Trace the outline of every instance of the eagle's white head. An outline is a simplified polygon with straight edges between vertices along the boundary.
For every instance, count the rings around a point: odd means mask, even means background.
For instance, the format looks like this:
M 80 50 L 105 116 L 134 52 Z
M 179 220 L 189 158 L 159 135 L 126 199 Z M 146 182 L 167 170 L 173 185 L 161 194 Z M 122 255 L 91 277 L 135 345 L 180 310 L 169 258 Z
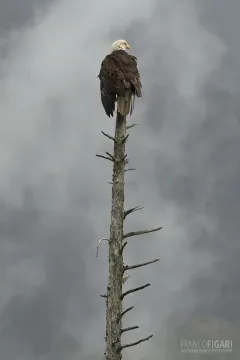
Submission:
M 125 50 L 130 49 L 130 47 L 128 43 L 124 40 L 119 40 L 115 41 L 112 45 L 112 51 L 120 50 L 124 50 L 127 51 Z

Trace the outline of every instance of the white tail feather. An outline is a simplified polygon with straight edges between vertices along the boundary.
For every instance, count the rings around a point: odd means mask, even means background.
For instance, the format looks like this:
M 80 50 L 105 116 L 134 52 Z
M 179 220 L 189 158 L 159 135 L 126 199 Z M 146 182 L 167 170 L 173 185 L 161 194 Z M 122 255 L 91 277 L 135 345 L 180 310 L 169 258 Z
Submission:
M 132 113 L 133 108 L 133 104 L 134 100 L 132 98 L 132 94 L 130 89 L 128 90 L 127 90 L 124 97 L 118 96 L 117 99 L 117 109 L 119 113 L 123 116 L 126 116 L 130 113 L 128 112 Z

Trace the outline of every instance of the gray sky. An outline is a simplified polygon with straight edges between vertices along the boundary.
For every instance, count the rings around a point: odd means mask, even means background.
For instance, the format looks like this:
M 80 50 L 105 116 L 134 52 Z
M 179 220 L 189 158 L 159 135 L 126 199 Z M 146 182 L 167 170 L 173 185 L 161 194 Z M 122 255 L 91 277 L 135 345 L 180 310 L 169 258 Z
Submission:
M 144 90 L 142 99 L 136 101 L 135 111 L 129 122 L 139 122 L 140 126 L 132 130 L 127 147 L 132 166 L 137 168 L 136 172 L 127 174 L 126 206 L 144 205 L 144 210 L 133 215 L 126 224 L 126 230 L 164 225 L 164 230 L 156 234 L 131 240 L 126 251 L 126 263 L 146 261 L 158 256 L 162 259 L 159 264 L 133 272 L 125 287 L 137 286 L 149 281 L 153 284 L 150 289 L 128 297 L 124 305 L 136 307 L 126 319 L 128 325 L 139 325 L 140 329 L 124 338 L 127 342 L 154 332 L 155 336 L 150 342 L 123 352 L 126 358 L 175 360 L 181 356 L 177 340 L 183 336 L 221 337 L 239 339 L 239 250 L 240 178 L 239 158 L 240 146 L 240 79 L 239 75 L 240 47 L 238 40 L 240 1 L 207 0 L 203 1 L 155 0 L 140 3 L 136 0 L 109 1 L 79 0 L 46 1 L 8 0 L 0 2 L 0 181 L 0 358 L 6 360 L 55 360 L 97 360 L 104 352 L 105 302 L 98 296 L 105 291 L 107 280 L 107 247 L 103 244 L 96 260 L 95 253 L 98 239 L 108 235 L 110 218 L 111 165 L 95 157 L 97 153 L 111 150 L 112 144 L 101 135 L 101 130 L 113 134 L 115 121 L 107 119 L 100 103 L 98 73 L 101 62 L 110 49 L 111 42 L 119 38 L 126 38 L 138 59 Z M 239 355 L 217 354 L 217 359 L 238 359 Z M 199 325 L 202 318 L 207 319 L 207 330 Z

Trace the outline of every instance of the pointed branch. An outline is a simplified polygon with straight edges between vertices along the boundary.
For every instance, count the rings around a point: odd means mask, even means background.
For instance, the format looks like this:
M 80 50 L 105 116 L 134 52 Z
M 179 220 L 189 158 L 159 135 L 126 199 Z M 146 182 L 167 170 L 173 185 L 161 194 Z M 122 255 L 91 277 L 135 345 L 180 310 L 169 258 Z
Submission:
M 121 299 L 121 300 L 127 295 L 134 292 L 139 291 L 145 288 L 150 286 L 149 282 L 148 284 L 146 284 L 142 286 L 135 288 L 129 290 L 123 293 L 122 292 Z
M 111 158 L 113 162 L 116 162 L 116 160 L 113 155 L 108 152 L 105 153 Z
M 143 263 L 133 265 L 129 266 L 128 265 L 124 266 L 124 271 L 130 270 L 141 267 L 154 263 L 159 261 L 161 259 L 154 259 L 154 260 Z
M 128 312 L 132 310 L 134 307 L 135 306 L 132 306 L 128 308 L 123 311 L 120 315 L 117 320 L 117 324 L 123 316 Z
M 121 255 L 122 254 L 124 249 L 127 244 L 127 242 L 124 242 L 120 251 Z
M 139 231 L 134 232 L 130 232 L 124 235 L 123 234 L 123 239 L 130 237 L 144 234 L 158 231 L 162 229 L 164 227 L 158 227 L 156 228 L 150 229 Z
M 115 141 L 114 137 L 113 137 L 102 131 L 101 132 L 103 135 L 111 140 L 113 140 L 115 143 Z
M 125 143 L 129 136 L 129 134 L 125 135 L 127 136 L 122 140 L 122 145 Z
M 108 298 L 108 295 L 104 294 L 103 294 L 101 295 L 100 296 L 100 297 L 107 298 Z
M 109 157 L 108 157 L 98 154 L 96 154 L 97 157 L 102 158 L 107 160 L 114 161 Z
M 107 183 L 113 185 L 113 183 L 111 182 L 109 182 Z
M 98 244 L 96 248 L 96 258 L 98 255 L 99 247 L 102 241 L 108 241 L 109 243 L 109 239 L 107 238 L 101 238 L 98 243 Z
M 130 130 L 129 129 L 134 127 L 140 124 L 131 124 L 133 125 L 126 126 L 126 130 Z
M 133 168 L 128 168 L 130 169 L 125 169 L 124 172 L 131 171 L 135 171 L 137 169 Z
M 124 220 L 126 217 L 127 216 L 132 213 L 139 210 L 143 209 L 145 207 L 141 207 L 138 206 L 134 207 L 124 212 Z
M 125 333 L 123 332 L 134 330 L 139 328 L 139 326 L 131 326 L 133 327 L 129 327 L 121 329 L 121 333 Z
M 143 338 L 135 342 L 126 344 L 121 346 L 120 349 L 120 351 L 125 348 L 134 346 L 146 341 L 148 341 L 151 337 L 152 339 L 153 335 L 151 335 L 145 338 Z

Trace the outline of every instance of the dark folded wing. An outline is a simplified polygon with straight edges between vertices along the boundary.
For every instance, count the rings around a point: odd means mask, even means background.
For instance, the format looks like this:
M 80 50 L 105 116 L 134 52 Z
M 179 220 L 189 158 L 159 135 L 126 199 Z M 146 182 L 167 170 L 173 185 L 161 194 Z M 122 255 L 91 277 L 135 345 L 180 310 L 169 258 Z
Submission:
M 113 116 L 115 108 L 116 95 L 115 94 L 107 93 L 106 92 L 104 88 L 103 89 L 101 92 L 101 101 L 106 113 L 109 117 L 112 116 Z

